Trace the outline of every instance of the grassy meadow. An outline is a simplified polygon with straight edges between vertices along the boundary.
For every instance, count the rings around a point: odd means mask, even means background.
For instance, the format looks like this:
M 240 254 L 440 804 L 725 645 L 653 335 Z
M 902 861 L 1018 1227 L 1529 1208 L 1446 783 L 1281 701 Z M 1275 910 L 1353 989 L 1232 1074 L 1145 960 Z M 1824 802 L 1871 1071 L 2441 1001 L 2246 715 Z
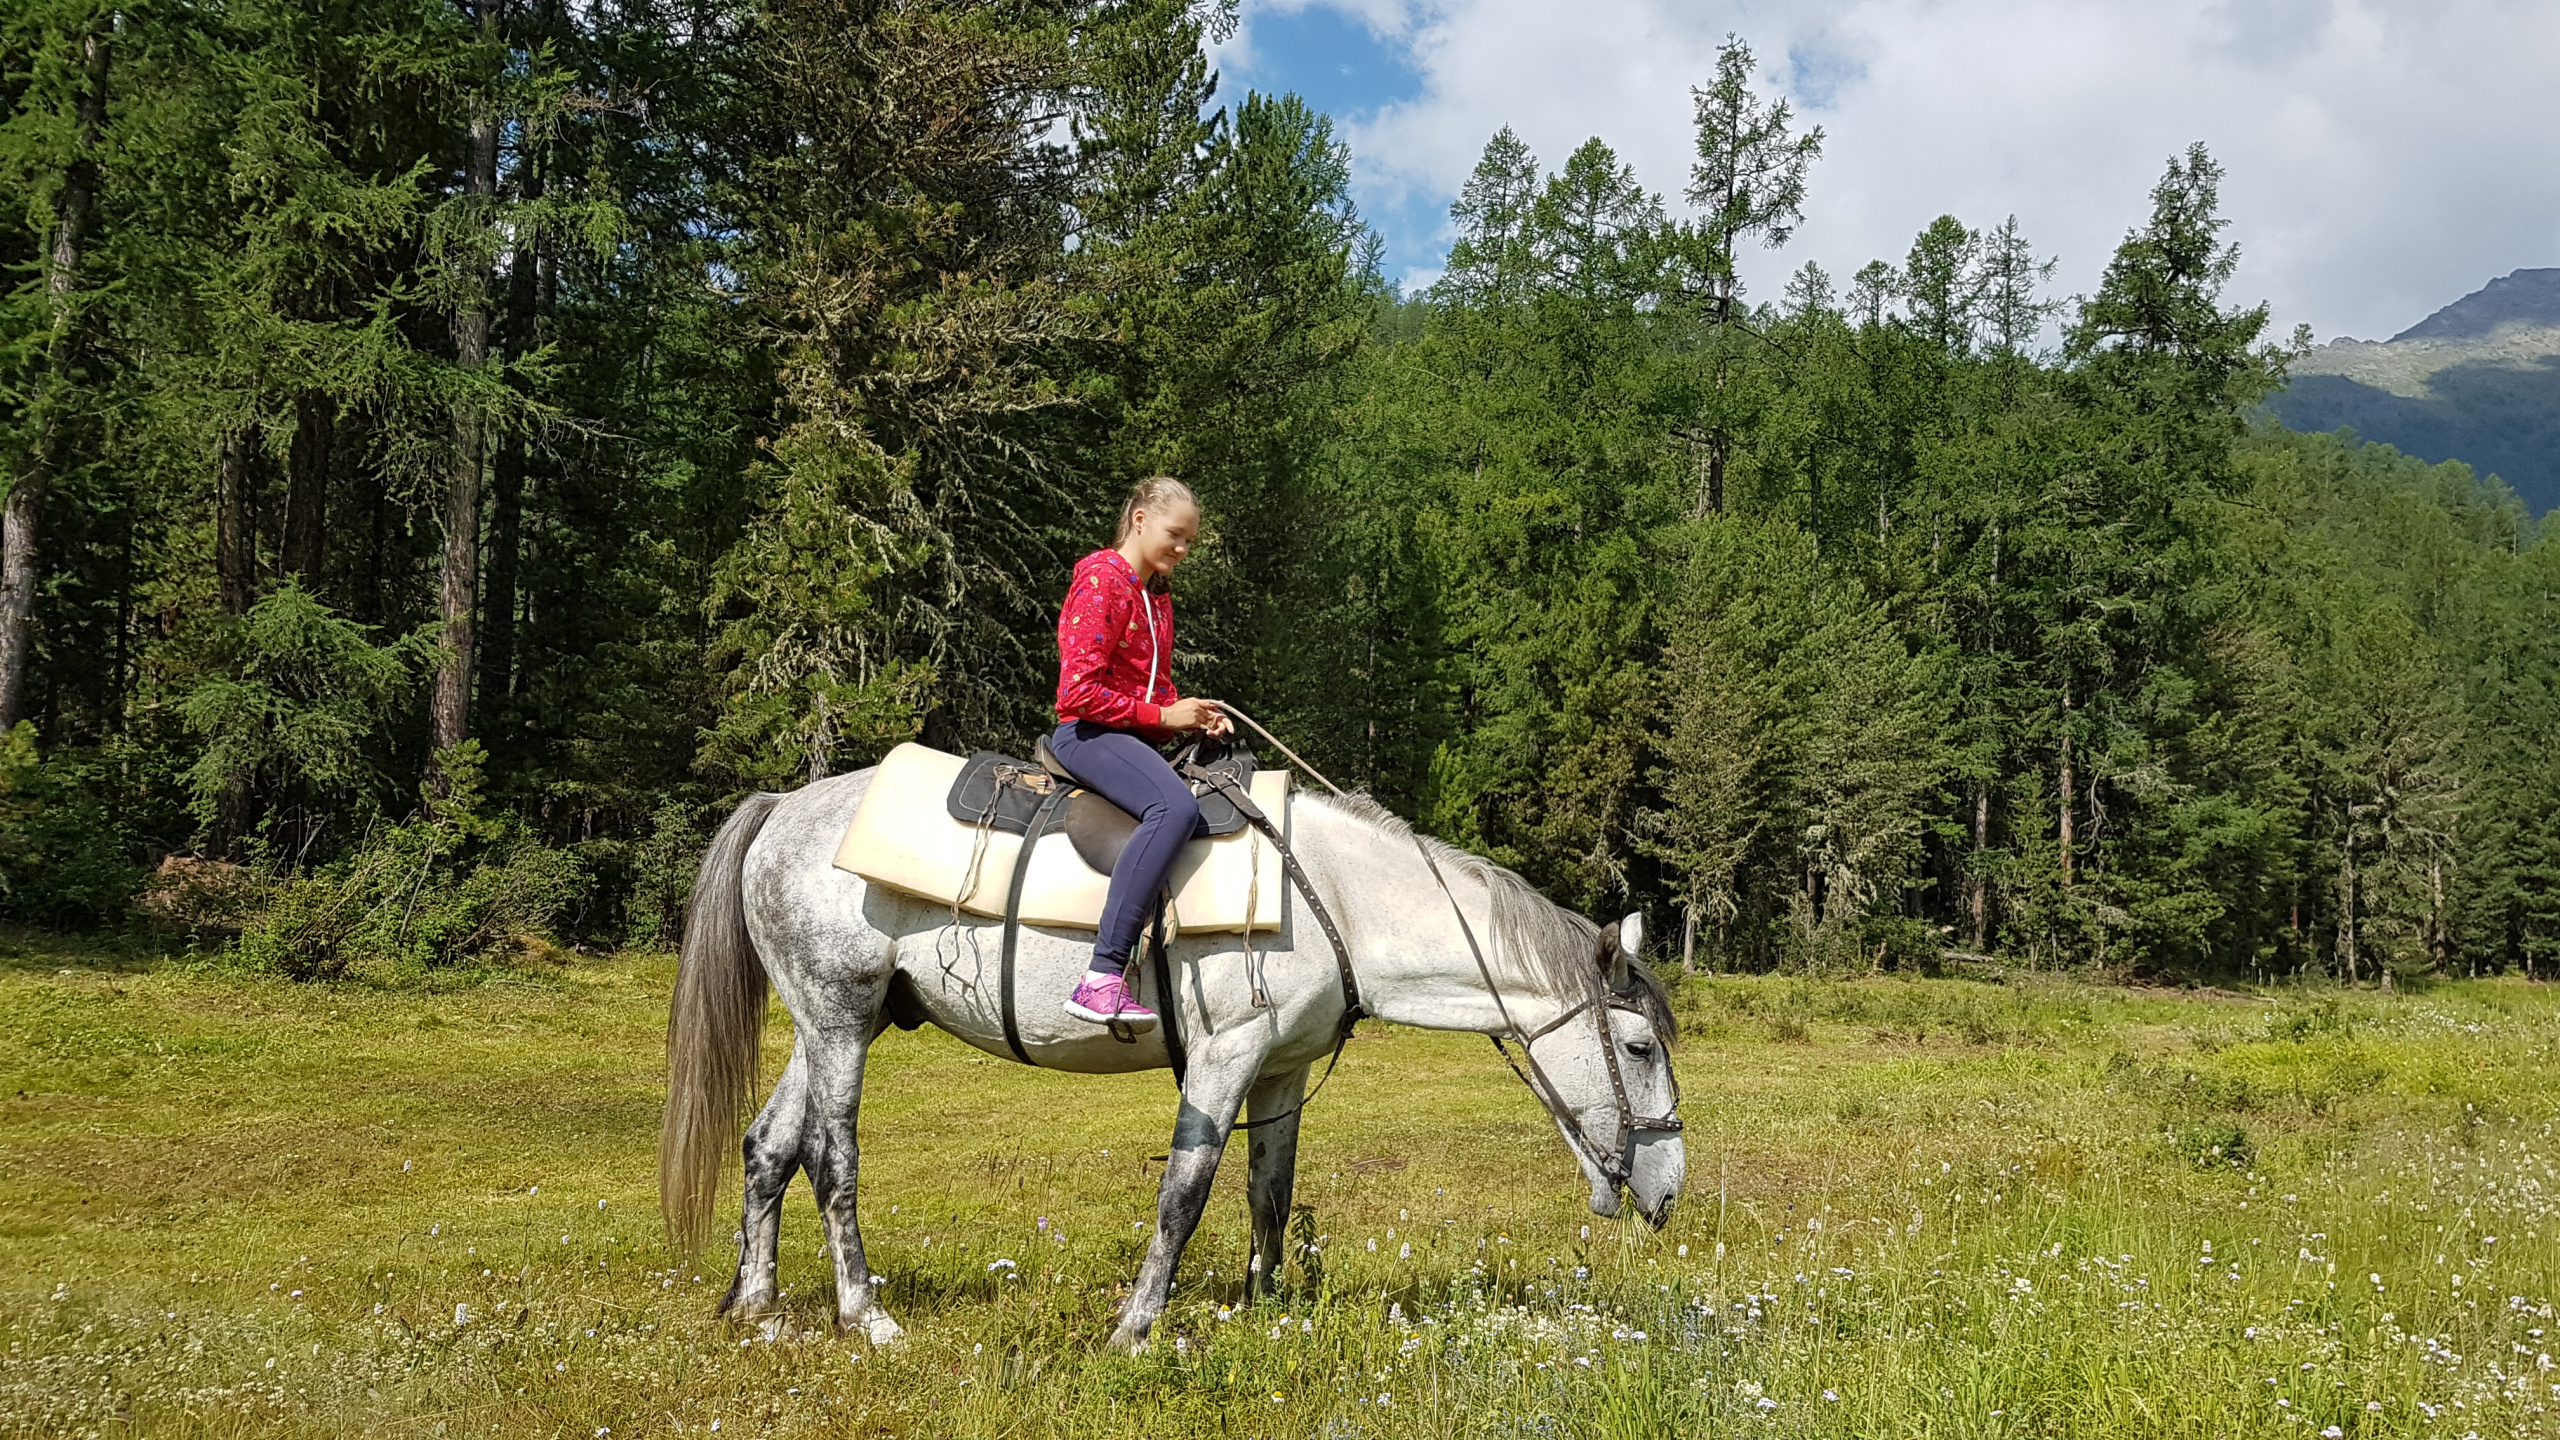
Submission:
M 1243 1308 L 1241 1162 L 1230 1167 L 1151 1353 L 1120 1358 L 1098 1348 L 1144 1243 L 1171 1100 L 1166 1076 L 1081 1080 L 994 1063 L 933 1032 L 891 1035 L 875 1052 L 865 1116 L 864 1211 L 872 1258 L 910 1340 L 885 1352 L 825 1332 L 832 1298 L 804 1185 L 795 1187 L 783 1235 L 787 1322 L 768 1331 L 712 1321 L 730 1258 L 670 1254 L 654 1216 L 654 1140 L 669 959 L 649 955 L 505 973 L 459 988 L 262 981 L 17 938 L 0 971 L 0 1436 L 1658 1436 L 2560 1436 L 2560 1212 L 2560 989 L 2456 982 L 2413 993 L 2147 993 L 2040 980 L 1693 980 L 1680 988 L 1690 1190 L 1666 1231 L 1590 1216 L 1576 1171 L 1537 1108 L 1478 1038 L 1366 1029 L 1308 1118 L 1298 1226 L 1317 1254 L 1283 1299 Z

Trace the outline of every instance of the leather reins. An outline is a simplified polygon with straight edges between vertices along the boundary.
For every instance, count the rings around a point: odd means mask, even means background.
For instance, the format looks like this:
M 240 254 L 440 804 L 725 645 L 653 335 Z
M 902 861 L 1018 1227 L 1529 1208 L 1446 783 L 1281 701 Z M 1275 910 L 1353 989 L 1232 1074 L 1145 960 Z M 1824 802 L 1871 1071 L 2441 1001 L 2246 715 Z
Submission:
M 1416 847 L 1450 904 L 1473 959 L 1502 1020 L 1505 1031 L 1488 1037 L 1504 1062 L 1541 1103 L 1582 1153 L 1603 1171 L 1615 1191 L 1631 1182 L 1634 1146 L 1639 1132 L 1680 1133 L 1685 1127 L 1676 1113 L 1681 1096 L 1675 1074 L 1671 1076 L 1670 1110 L 1660 1116 L 1636 1116 L 1625 1082 L 1610 1011 L 1642 1012 L 1633 1002 L 1599 993 L 1588 996 L 1534 1031 L 1525 1031 L 1511 1015 L 1472 928 L 1427 845 L 1417 833 Z M 1532 1051 L 1532 1043 L 1588 1011 L 1594 1010 L 1618 1120 L 1614 1144 L 1604 1151 L 1562 1097 Z M 1357 1003 L 1347 956 L 1334 927 L 1283 844 L 1280 852 L 1335 945 L 1347 996 Z M 1265 728 L 1229 703 L 1219 702 L 1222 709 L 1254 730 L 1340 798 L 1349 796 Z M 1346 1013 L 1342 1039 L 1347 1039 L 1354 1014 Z M 1505 1035 L 1519 1046 L 1520 1059 L 1514 1060 Z M 1615 938 L 1603 931 L 1601 947 L 1615 946 Z
M 1298 888 L 1332 949 L 1345 1002 L 1333 1049 L 1322 1077 L 1290 1109 L 1279 1114 L 1235 1123 L 1234 1130 L 1252 1130 L 1294 1117 L 1310 1103 L 1330 1079 L 1364 1009 L 1346 945 L 1335 922 L 1276 824 L 1233 778 L 1184 759 L 1179 772 L 1222 793 L 1241 815 L 1274 844 L 1288 879 Z M 1155 938 L 1161 974 L 1166 975 L 1163 1020 L 1178 1087 L 1184 1082 L 1183 1065 L 1174 1028 L 1178 1006 L 1171 991 L 1169 972 L 1163 965 L 1163 944 L 1160 923 Z
M 1636 1116 L 1625 1082 L 1610 1014 L 1614 1009 L 1640 1013 L 1636 1004 L 1600 993 L 1590 994 L 1535 1030 L 1524 1030 L 1510 1013 L 1471 926 L 1428 847 L 1416 836 L 1417 848 L 1447 899 L 1503 1024 L 1505 1032 L 1488 1035 L 1493 1047 L 1588 1159 L 1601 1169 L 1614 1191 L 1630 1185 L 1636 1135 L 1645 1131 L 1678 1133 L 1685 1127 L 1675 1112 L 1657 1116 Z M 1613 1144 L 1604 1151 L 1578 1116 L 1564 1103 L 1554 1082 L 1535 1057 L 1532 1043 L 1587 1012 L 1594 1012 L 1613 1097 L 1617 1126 Z M 1669 1111 L 1676 1112 L 1680 1096 L 1674 1075 Z M 1504 1039 L 1507 1034 L 1520 1049 L 1516 1061 Z M 1603 932 L 1601 947 L 1615 946 L 1615 937 Z

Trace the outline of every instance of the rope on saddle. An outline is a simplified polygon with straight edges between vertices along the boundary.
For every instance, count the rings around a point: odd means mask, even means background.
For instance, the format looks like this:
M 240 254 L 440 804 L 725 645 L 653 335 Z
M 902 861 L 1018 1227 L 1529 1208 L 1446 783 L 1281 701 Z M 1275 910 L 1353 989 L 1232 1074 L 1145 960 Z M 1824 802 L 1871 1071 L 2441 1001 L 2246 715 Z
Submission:
M 1289 879 L 1301 892 L 1333 952 L 1344 997 L 1341 1033 L 1346 1036 L 1363 1013 L 1356 977 L 1338 927 L 1273 819 L 1231 778 L 1185 760 L 1181 768 L 1185 778 L 1209 785 L 1222 793 L 1248 822 L 1273 842 Z
M 1054 819 L 1063 812 L 1072 789 L 1058 785 L 1039 803 L 1026 827 L 1012 873 L 1003 920 L 1000 979 L 1000 1007 L 1004 1040 L 1018 1061 L 1028 1065 L 1037 1065 L 1020 1038 L 1017 1015 L 1016 962 L 1019 934 L 1019 914 L 1023 890 L 1036 845 Z

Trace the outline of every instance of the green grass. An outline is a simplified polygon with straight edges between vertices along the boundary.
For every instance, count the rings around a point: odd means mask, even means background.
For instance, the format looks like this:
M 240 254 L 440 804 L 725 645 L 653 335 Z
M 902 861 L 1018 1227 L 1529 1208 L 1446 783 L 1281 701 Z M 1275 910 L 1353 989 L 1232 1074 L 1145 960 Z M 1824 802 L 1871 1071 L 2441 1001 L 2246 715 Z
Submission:
M 1691 1186 L 1667 1231 L 1593 1218 L 1554 1131 L 1478 1038 L 1366 1029 L 1309 1117 L 1300 1198 L 1322 1267 L 1276 1303 L 1239 1307 L 1244 1210 L 1231 1166 L 1151 1354 L 1123 1359 L 1098 1348 L 1142 1248 L 1171 1107 L 1165 1076 L 1080 1080 L 994 1063 L 936 1034 L 891 1035 L 876 1052 L 864 1124 L 866 1233 L 910 1342 L 883 1353 L 823 1332 L 832 1299 L 804 1186 L 784 1226 L 785 1328 L 772 1336 L 709 1319 L 729 1257 L 678 1258 L 660 1240 L 652 1187 L 667 960 L 650 956 L 524 972 L 448 993 L 245 979 L 19 940 L 0 963 L 0 1435 L 513 1435 L 779 1435 L 2060 1436 L 2560 1435 L 2553 1122 L 2560 1119 L 2560 992 L 2512 983 L 2443 985 L 2421 995 L 2172 996 L 2045 983 L 1698 981 L 1681 988 Z

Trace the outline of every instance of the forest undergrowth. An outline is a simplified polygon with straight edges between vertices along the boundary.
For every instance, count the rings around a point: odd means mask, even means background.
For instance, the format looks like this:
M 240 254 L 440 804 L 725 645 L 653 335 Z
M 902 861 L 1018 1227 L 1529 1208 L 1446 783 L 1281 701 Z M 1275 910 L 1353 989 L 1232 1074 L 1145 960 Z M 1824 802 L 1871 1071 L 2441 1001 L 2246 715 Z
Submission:
M 908 1340 L 886 1350 L 828 1333 L 833 1298 L 805 1186 L 786 1205 L 782 1320 L 759 1329 L 712 1319 L 730 1257 L 668 1252 L 651 1189 L 669 959 L 650 955 L 518 969 L 447 994 L 364 982 L 294 983 L 17 940 L 0 968 L 0 1172 L 11 1178 L 0 1256 L 0 1435 L 561 1435 L 1920 1436 L 2524 1436 L 2560 1433 L 2553 1293 L 2560 993 L 2514 980 L 2438 983 L 2416 990 L 2134 991 L 2035 975 L 1987 980 L 1695 978 L 1677 987 L 1690 1183 L 1666 1229 L 1594 1217 L 1553 1127 L 1473 1037 L 1367 1027 L 1308 1120 L 1294 1233 L 1314 1249 L 1280 1298 L 1244 1305 L 1241 1166 L 1228 1169 L 1151 1352 L 1131 1359 L 1100 1348 L 1147 1237 L 1171 1097 L 1163 1075 L 1083 1080 L 1000 1064 L 932 1031 L 893 1036 L 874 1052 L 863 1134 L 865 1237 Z

